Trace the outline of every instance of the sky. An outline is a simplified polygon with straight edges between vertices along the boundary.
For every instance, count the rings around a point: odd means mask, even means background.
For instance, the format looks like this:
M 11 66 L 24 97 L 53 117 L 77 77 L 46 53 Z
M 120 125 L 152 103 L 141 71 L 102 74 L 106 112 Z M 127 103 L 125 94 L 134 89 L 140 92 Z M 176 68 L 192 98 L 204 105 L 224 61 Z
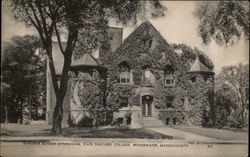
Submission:
M 183 43 L 188 45 L 192 47 L 196 47 L 201 50 L 209 56 L 215 65 L 214 70 L 217 74 L 220 72 L 223 66 L 232 65 L 236 65 L 240 63 L 247 64 L 249 63 L 249 42 L 241 38 L 237 43 L 232 46 L 219 46 L 213 41 L 207 45 L 203 44 L 201 38 L 198 33 L 198 19 L 194 17 L 193 12 L 195 11 L 196 3 L 198 2 L 187 1 L 165 1 L 161 3 L 167 7 L 166 16 L 156 19 L 148 19 L 155 27 L 167 41 L 169 43 Z M 2 2 L 2 37 L 1 35 L 2 41 L 8 41 L 13 36 L 18 35 L 33 34 L 37 34 L 35 30 L 31 28 L 26 28 L 25 25 L 16 21 L 12 17 L 12 13 L 8 7 L 5 2 Z M 123 28 L 123 41 L 141 22 L 140 20 L 137 26 L 124 26 L 117 24 L 111 20 L 109 24 L 110 26 Z

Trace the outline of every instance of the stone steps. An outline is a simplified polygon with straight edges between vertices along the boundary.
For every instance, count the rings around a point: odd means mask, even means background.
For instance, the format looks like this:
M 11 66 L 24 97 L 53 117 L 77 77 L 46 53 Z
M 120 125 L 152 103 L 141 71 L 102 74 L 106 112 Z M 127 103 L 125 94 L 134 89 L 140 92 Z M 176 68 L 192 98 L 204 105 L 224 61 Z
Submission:
M 149 117 L 150 118 L 146 117 L 146 119 L 144 116 L 143 121 L 143 126 L 146 127 L 165 127 L 166 126 L 162 121 L 155 118 Z

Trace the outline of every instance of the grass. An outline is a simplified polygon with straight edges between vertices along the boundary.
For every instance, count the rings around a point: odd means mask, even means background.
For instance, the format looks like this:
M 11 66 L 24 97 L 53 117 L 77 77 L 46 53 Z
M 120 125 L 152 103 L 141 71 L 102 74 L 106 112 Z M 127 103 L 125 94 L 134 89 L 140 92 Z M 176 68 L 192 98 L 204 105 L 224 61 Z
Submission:
M 233 130 L 235 131 L 222 129 L 210 128 L 205 128 L 197 126 L 173 126 L 173 128 L 186 132 L 192 133 L 203 136 L 207 137 L 212 138 L 223 140 L 247 140 L 248 138 L 248 132 L 243 131 L 239 131 Z
M 125 138 L 146 139 L 172 139 L 176 137 L 174 137 L 163 134 L 150 130 L 142 128 L 138 129 L 132 129 L 124 127 L 122 128 L 79 128 L 73 127 L 75 128 L 63 128 L 63 132 L 62 135 L 63 137 L 84 138 Z M 47 136 L 51 136 L 50 134 L 50 130 L 51 126 L 47 125 L 36 124 L 30 125 L 5 124 L 1 126 L 1 136 L 20 137 L 31 137 L 38 136 L 36 137 Z
M 125 128 L 105 128 L 107 129 L 97 128 L 92 129 L 90 128 L 65 128 L 64 131 L 63 136 L 67 137 L 71 137 L 90 138 L 129 138 L 148 139 L 173 139 L 173 137 L 171 136 L 165 135 L 151 130 L 143 129 L 133 129 L 127 128 L 123 127 Z

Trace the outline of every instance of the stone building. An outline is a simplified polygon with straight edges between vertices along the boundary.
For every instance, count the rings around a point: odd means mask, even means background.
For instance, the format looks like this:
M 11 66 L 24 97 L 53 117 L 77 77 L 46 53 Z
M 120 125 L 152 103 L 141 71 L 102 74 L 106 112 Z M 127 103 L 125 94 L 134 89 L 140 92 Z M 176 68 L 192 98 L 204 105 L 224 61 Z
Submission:
M 195 54 L 196 59 L 188 58 L 185 62 L 182 57 L 161 35 L 152 24 L 147 21 L 143 23 L 138 27 L 122 42 L 122 28 L 109 28 L 108 34 L 113 37 L 109 40 L 113 57 L 112 63 L 105 63 L 102 58 L 106 54 L 99 54 L 103 51 L 96 51 L 91 54 L 87 53 L 81 58 L 72 62 L 70 77 L 68 84 L 68 90 L 64 102 L 64 116 L 62 124 L 65 126 L 73 124 L 75 125 L 81 122 L 84 117 L 91 117 L 89 108 L 84 107 L 82 99 L 79 95 L 80 90 L 84 91 L 85 86 L 82 80 L 89 80 L 93 79 L 100 83 L 110 84 L 112 90 L 106 92 L 106 96 L 104 101 L 108 104 L 112 104 L 120 106 L 117 110 L 113 112 L 113 121 L 117 122 L 121 125 L 127 125 L 133 128 L 183 124 L 194 125 L 213 125 L 214 113 L 213 95 L 214 79 L 214 72 L 206 66 L 202 54 Z M 50 78 L 50 74 L 48 69 L 47 74 L 47 121 L 51 124 L 53 109 L 55 102 L 55 96 Z M 55 42 L 53 48 L 57 74 L 60 75 L 60 71 L 62 67 L 62 60 L 58 47 Z M 87 96 L 86 99 L 90 98 L 92 96 Z

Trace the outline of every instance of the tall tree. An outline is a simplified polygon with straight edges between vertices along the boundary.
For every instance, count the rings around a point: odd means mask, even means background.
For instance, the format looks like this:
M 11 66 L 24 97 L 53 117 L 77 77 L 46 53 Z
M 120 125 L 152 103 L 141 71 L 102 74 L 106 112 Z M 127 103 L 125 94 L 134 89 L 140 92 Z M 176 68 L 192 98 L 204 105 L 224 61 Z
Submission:
M 243 127 L 246 125 L 246 119 L 247 119 L 246 115 L 249 105 L 248 107 L 249 98 L 247 93 L 249 88 L 249 66 L 248 64 L 246 65 L 239 64 L 238 66 L 229 66 L 223 67 L 222 71 L 221 72 L 217 77 L 217 83 L 215 84 L 222 84 L 220 85 L 226 84 L 235 92 L 236 98 L 237 110 L 238 110 L 242 125 L 241 123 L 242 128 Z
M 151 16 L 155 17 L 164 15 L 165 8 L 156 0 L 147 2 L 145 1 L 138 1 L 130 0 L 126 1 L 114 0 L 101 1 L 101 0 L 96 1 L 86 0 L 42 0 L 44 1 L 36 0 L 11 0 L 13 10 L 17 19 L 27 24 L 27 26 L 33 26 L 38 31 L 48 58 L 49 66 L 52 78 L 53 85 L 56 95 L 56 103 L 53 115 L 53 124 L 51 134 L 59 134 L 62 132 L 61 127 L 61 122 L 63 115 L 63 100 L 67 89 L 68 73 L 70 68 L 73 51 L 75 49 L 77 41 L 82 47 L 86 47 L 91 50 L 97 47 L 99 42 L 100 37 L 99 35 L 104 33 L 107 28 L 108 20 L 110 18 L 114 18 L 126 25 L 130 21 L 136 22 L 139 17 L 143 17 L 146 13 L 145 8 L 147 4 L 151 4 L 152 8 Z M 64 62 L 60 79 L 60 83 L 58 86 L 56 76 L 54 63 L 52 55 L 52 38 L 55 33 L 62 54 L 64 58 Z M 66 47 L 63 48 L 60 34 L 62 29 L 66 29 L 67 31 Z
M 199 6 L 195 12 L 196 18 L 197 16 L 200 22 L 199 25 L 199 33 L 202 38 L 204 43 L 207 44 L 213 39 L 220 45 L 227 44 L 225 45 L 232 44 L 238 39 L 242 36 L 249 41 L 249 26 L 250 22 L 249 20 L 250 16 L 249 9 L 249 1 L 215 1 L 211 2 L 199 2 Z
M 32 106 L 31 103 L 37 101 L 41 96 L 45 94 L 45 60 L 41 47 L 41 43 L 39 38 L 35 36 L 26 35 L 24 36 L 16 36 L 12 37 L 10 42 L 7 43 L 5 48 L 2 52 L 2 58 L 3 56 L 1 68 L 2 71 L 1 76 L 2 80 L 10 85 L 9 91 L 2 91 L 8 93 L 3 93 L 6 97 L 6 103 L 9 105 L 6 107 L 12 111 L 16 110 L 18 117 L 22 121 L 23 116 L 22 113 L 24 104 L 28 104 Z M 29 101 L 29 103 L 26 102 Z

